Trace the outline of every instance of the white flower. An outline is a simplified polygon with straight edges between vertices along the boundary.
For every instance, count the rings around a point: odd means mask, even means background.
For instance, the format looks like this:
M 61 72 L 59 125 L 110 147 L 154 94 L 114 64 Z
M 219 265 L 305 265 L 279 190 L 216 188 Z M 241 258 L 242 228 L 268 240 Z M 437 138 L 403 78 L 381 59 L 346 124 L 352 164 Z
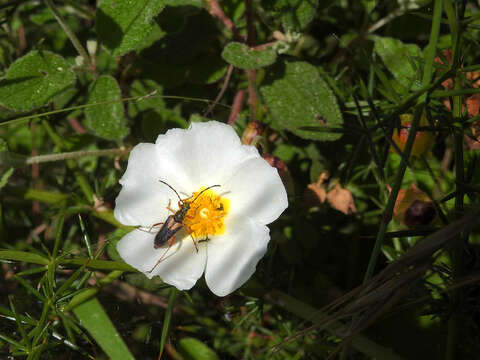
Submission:
M 127 263 L 144 273 L 149 279 L 158 274 L 163 281 L 182 290 L 190 289 L 205 271 L 206 284 L 217 296 L 224 296 L 234 291 L 247 281 L 254 272 L 258 262 L 265 254 L 270 237 L 266 225 L 278 218 L 288 205 L 287 194 L 276 169 L 272 167 L 262 158 L 254 147 L 242 145 L 238 136 L 231 126 L 214 121 L 203 123 L 193 123 L 188 130 L 172 129 L 159 136 L 155 144 L 141 143 L 134 147 L 130 154 L 127 169 L 120 181 L 123 187 L 117 198 L 114 213 L 117 220 L 123 224 L 140 227 L 125 235 L 119 242 L 117 248 L 120 255 Z M 178 232 L 174 242 L 170 239 L 160 247 L 154 249 L 154 239 L 162 225 L 157 224 L 164 221 L 182 205 L 174 191 L 166 183 L 171 186 L 190 207 L 182 223 L 182 229 Z M 200 195 L 201 191 L 212 185 L 220 185 L 207 190 Z

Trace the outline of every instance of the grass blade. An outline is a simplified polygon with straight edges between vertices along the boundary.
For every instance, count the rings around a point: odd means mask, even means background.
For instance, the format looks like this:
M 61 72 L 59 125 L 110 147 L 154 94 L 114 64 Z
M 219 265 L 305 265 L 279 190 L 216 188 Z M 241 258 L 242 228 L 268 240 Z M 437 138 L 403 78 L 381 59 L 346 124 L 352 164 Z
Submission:
M 83 326 L 90 334 L 109 357 L 115 360 L 134 360 L 134 358 L 127 347 L 100 303 L 97 298 L 93 298 L 75 307 L 73 311 Z

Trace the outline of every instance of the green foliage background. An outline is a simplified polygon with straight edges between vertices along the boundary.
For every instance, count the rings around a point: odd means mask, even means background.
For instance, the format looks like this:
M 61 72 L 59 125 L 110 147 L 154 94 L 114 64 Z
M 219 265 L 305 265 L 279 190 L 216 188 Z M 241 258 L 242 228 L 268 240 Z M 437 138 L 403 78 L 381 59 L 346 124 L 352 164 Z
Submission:
M 462 0 L 332 1 L 304 0 L 137 0 L 42 0 L 13 0 L 0 2 L 0 341 L 0 358 L 53 359 L 267 359 L 320 359 L 337 356 L 343 359 L 472 359 L 478 357 L 480 326 L 478 272 L 480 239 L 474 226 L 478 221 L 478 151 L 470 145 L 477 140 L 478 102 L 480 9 L 478 2 Z M 240 135 L 260 126 L 252 142 L 279 167 L 290 198 L 290 207 L 271 227 L 271 244 L 255 275 L 235 293 L 222 299 L 211 294 L 202 280 L 189 292 L 180 292 L 156 278 L 151 281 L 124 263 L 115 251 L 116 242 L 131 229 L 116 222 L 112 210 L 131 147 L 140 142 L 150 142 L 170 128 L 212 119 L 230 123 Z M 414 184 L 423 191 L 436 211 L 436 220 L 408 229 L 401 216 L 393 218 L 397 196 Z M 325 171 L 331 176 L 324 185 L 327 192 L 340 186 L 353 194 L 356 209 L 345 215 L 326 202 L 321 203 L 309 189 Z M 432 150 L 420 156 L 410 156 L 421 131 L 435 139 Z M 410 135 L 402 152 L 391 138 L 401 127 Z M 410 124 L 401 123 L 400 114 L 410 118 Z

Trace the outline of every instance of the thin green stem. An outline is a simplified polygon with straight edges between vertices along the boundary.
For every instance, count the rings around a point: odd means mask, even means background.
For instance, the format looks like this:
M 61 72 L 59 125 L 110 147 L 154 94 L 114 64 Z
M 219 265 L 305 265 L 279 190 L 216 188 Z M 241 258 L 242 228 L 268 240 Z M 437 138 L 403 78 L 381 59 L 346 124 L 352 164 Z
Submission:
M 124 272 L 116 270 L 111 272 L 99 281 L 99 283 L 94 287 L 84 289 L 81 293 L 77 295 L 67 304 L 63 310 L 64 312 L 72 310 L 73 308 L 95 296 L 97 294 L 101 287 L 111 283 L 116 279 L 120 277 Z
M 52 12 L 54 16 L 58 22 L 69 38 L 73 45 L 80 55 L 84 60 L 85 64 L 88 66 L 92 66 L 91 60 L 88 54 L 75 34 L 69 27 L 61 15 L 58 11 L 55 5 L 52 0 L 44 0 L 46 5 Z
M 418 106 L 415 112 L 415 115 L 410 128 L 409 133 L 401 161 L 397 171 L 397 174 L 385 207 L 373 250 L 372 251 L 366 272 L 364 276 L 363 283 L 365 283 L 372 277 L 381 249 L 384 240 L 388 225 L 391 221 L 394 207 L 399 191 L 403 181 L 404 174 L 408 164 L 407 160 L 410 156 L 413 145 L 415 139 L 421 116 L 423 110 L 423 106 Z
M 464 183 L 464 162 L 463 147 L 464 137 L 463 128 L 453 127 L 454 135 L 455 163 L 456 188 L 455 203 L 455 211 L 457 217 L 461 217 L 464 209 L 464 191 L 463 186 L 459 185 Z M 461 287 L 453 291 L 451 299 L 454 309 L 451 317 L 448 322 L 448 331 L 445 355 L 445 360 L 451 360 L 456 359 L 458 354 L 456 352 L 459 333 L 460 315 L 458 310 L 461 306 L 463 295 Z M 445 10 L 449 22 L 452 35 L 452 58 L 454 67 L 459 67 L 461 61 L 460 56 L 460 27 L 458 26 L 459 16 L 463 17 L 463 14 L 457 14 L 450 0 L 445 0 Z M 463 80 L 459 73 L 454 79 L 453 120 L 454 123 L 461 123 L 462 117 L 463 97 L 462 99 L 463 91 L 462 86 Z M 459 245 L 451 251 L 452 265 L 453 271 L 452 276 L 454 280 L 462 276 L 464 272 L 464 255 L 463 246 Z M 458 238 L 463 239 L 464 234 L 460 233 Z M 460 240 L 459 244 L 464 244 Z
M 330 333 L 337 335 L 343 331 L 345 331 L 345 324 L 339 321 L 334 320 L 327 323 L 325 321 L 327 315 L 305 303 L 278 290 L 274 290 L 266 295 L 267 300 L 274 303 L 292 313 L 316 325 L 320 325 Z M 391 349 L 383 346 L 371 340 L 363 334 L 354 334 L 351 339 L 351 344 L 355 349 L 371 358 L 374 358 L 386 360 L 401 360 L 403 358 L 397 354 Z M 289 340 L 287 339 L 277 346 L 277 347 Z
M 75 159 L 88 156 L 101 156 L 118 155 L 122 155 L 128 153 L 132 148 L 118 148 L 116 149 L 110 149 L 87 151 L 82 151 L 68 152 L 53 154 L 34 156 L 26 159 L 25 163 L 28 165 L 40 163 L 58 161 L 70 159 Z
M 36 114 L 24 116 L 6 121 L 0 122 L 0 126 L 26 123 L 32 121 L 37 121 L 41 118 L 56 114 L 98 106 L 102 106 L 119 102 L 140 101 L 149 98 L 153 98 L 157 96 L 161 96 L 162 99 L 183 100 L 187 101 L 207 103 L 208 104 L 215 102 L 213 100 L 207 99 L 178 96 L 171 95 L 155 95 L 155 90 L 154 92 L 144 95 L 111 100 L 89 104 L 85 104 L 46 112 L 40 114 Z M 231 109 L 231 106 L 222 103 L 218 103 L 217 105 L 226 108 Z
M 395 203 L 399 192 L 408 163 L 407 160 L 410 156 L 411 151 L 415 139 L 424 105 L 427 98 L 428 93 L 424 92 L 419 96 L 415 113 L 404 150 L 404 155 L 401 160 L 395 180 L 386 205 L 377 235 L 376 240 L 363 281 L 365 283 L 370 279 L 373 274 L 381 249 L 384 240 L 388 225 L 391 220 Z M 422 81 L 422 88 L 428 88 L 432 79 L 435 51 L 440 29 L 442 9 L 442 0 L 435 0 L 429 43 L 425 56 L 425 64 L 424 73 Z
M 480 89 L 476 88 L 468 89 L 464 89 L 460 88 L 458 89 L 451 90 L 445 91 L 440 90 L 438 91 L 434 91 L 431 95 L 430 97 L 435 98 L 443 98 L 451 96 L 472 95 L 480 93 Z
M 72 170 L 77 183 L 81 189 L 84 194 L 86 198 L 90 203 L 94 203 L 94 192 L 85 176 L 79 171 L 75 162 L 71 159 L 66 159 L 66 164 L 69 169 Z M 42 120 L 42 124 L 50 137 L 55 144 L 61 149 L 64 147 L 63 141 L 54 130 L 51 126 L 46 120 Z

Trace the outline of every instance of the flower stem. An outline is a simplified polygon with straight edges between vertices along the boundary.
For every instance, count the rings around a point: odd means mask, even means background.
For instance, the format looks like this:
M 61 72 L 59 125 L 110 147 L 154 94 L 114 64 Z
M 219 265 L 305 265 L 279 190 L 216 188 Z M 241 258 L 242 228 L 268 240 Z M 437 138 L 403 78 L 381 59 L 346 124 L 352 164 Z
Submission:
M 409 133 L 403 154 L 398 170 L 396 178 L 387 202 L 376 240 L 363 281 L 364 284 L 370 279 L 373 274 L 389 222 L 390 222 L 398 193 L 400 189 L 416 135 L 424 105 L 428 93 L 424 92 L 418 98 L 414 116 Z M 432 80 L 434 58 L 436 46 L 440 29 L 442 10 L 442 4 L 443 0 L 435 0 L 429 43 L 425 56 L 425 62 L 424 73 L 422 81 L 422 88 L 427 88 Z
M 79 171 L 75 162 L 71 159 L 66 159 L 66 164 L 69 169 L 73 171 L 74 176 L 79 186 L 84 194 L 86 198 L 90 203 L 94 202 L 93 196 L 94 192 L 85 176 Z M 61 149 L 64 147 L 63 141 L 46 120 L 42 120 L 42 124 L 45 129 L 47 133 L 55 144 Z
M 445 360 L 451 360 L 457 358 L 459 354 L 457 353 L 459 334 L 459 326 L 461 319 L 461 314 L 459 310 L 463 301 L 463 293 L 461 288 L 457 288 L 452 292 L 451 301 L 453 309 L 452 314 L 448 321 L 448 331 L 445 355 Z M 463 143 L 464 134 L 462 129 L 457 127 L 453 126 L 454 139 L 456 188 L 455 203 L 455 212 L 457 217 L 461 217 L 464 210 L 464 190 L 462 185 L 457 184 L 464 184 L 464 166 Z M 461 37 L 460 30 L 460 26 L 458 25 L 459 17 L 463 18 L 464 9 L 456 13 L 451 0 L 444 0 L 445 10 L 452 35 L 452 66 L 459 68 L 461 60 L 460 41 Z M 458 235 L 460 241 L 456 248 L 452 249 L 451 253 L 452 265 L 452 277 L 454 281 L 463 275 L 465 262 L 464 257 L 463 244 L 465 244 L 464 232 Z M 453 111 L 453 122 L 456 123 L 462 121 L 462 105 L 463 101 L 462 94 L 462 77 L 458 75 L 454 78 Z
M 31 157 L 26 160 L 26 164 L 30 165 L 39 163 L 48 162 L 58 161 L 70 159 L 74 159 L 89 156 L 101 156 L 118 155 L 122 155 L 128 153 L 132 148 L 117 148 L 115 149 L 110 149 L 87 151 L 83 151 L 67 152 L 56 154 L 40 155 Z
M 388 225 L 392 218 L 393 211 L 397 196 L 401 186 L 413 145 L 415 139 L 421 116 L 423 110 L 423 106 L 417 106 L 414 118 L 411 125 L 402 158 L 398 169 L 397 174 L 385 207 L 374 247 L 372 251 L 366 272 L 363 281 L 364 284 L 372 277 L 381 249 Z
M 58 11 L 52 0 L 44 0 L 46 5 L 52 12 L 54 16 L 58 22 L 69 38 L 73 45 L 80 55 L 84 60 L 87 67 L 92 65 L 90 58 L 88 54 L 75 34 L 69 27 L 61 15 Z

